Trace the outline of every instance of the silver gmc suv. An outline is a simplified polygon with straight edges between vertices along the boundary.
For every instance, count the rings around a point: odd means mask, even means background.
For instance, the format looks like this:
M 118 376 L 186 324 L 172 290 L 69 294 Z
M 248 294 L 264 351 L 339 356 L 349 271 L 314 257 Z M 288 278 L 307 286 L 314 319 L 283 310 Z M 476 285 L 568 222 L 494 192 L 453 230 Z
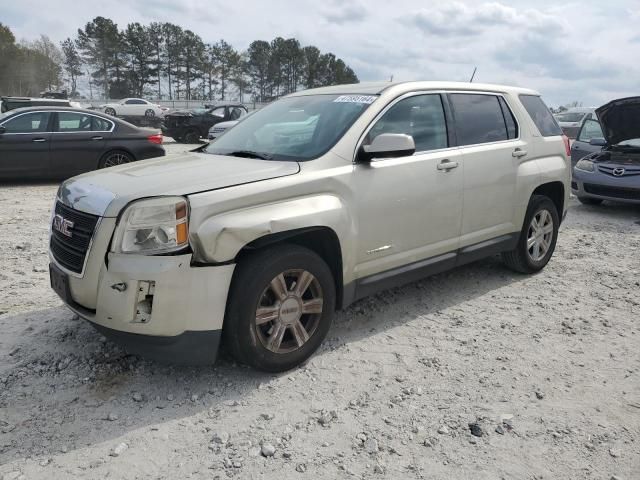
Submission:
M 305 361 L 319 346 L 329 330 L 334 311 L 375 292 L 501 252 L 507 266 L 523 274 L 541 270 L 551 258 L 570 192 L 568 142 L 537 92 L 520 88 L 464 83 L 414 82 L 344 85 L 294 93 L 263 108 L 197 152 L 115 167 L 72 178 L 61 184 L 52 214 L 50 249 L 51 285 L 73 311 L 132 352 L 174 363 L 212 363 L 221 344 L 239 361 L 266 371 L 285 371 Z

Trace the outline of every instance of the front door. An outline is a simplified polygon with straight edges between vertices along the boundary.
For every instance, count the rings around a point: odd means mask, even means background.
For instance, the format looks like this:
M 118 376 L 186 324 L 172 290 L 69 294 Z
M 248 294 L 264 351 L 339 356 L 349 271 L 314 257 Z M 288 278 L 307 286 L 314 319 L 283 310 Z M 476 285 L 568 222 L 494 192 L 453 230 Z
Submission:
M 49 155 L 51 134 L 49 125 L 51 116 L 51 112 L 41 111 L 18 114 L 0 124 L 4 129 L 4 133 L 0 133 L 0 179 L 40 178 L 49 174 Z
M 450 147 L 442 99 L 439 94 L 414 94 L 397 101 L 370 129 L 364 141 L 365 146 L 381 133 L 401 133 L 411 135 L 416 145 L 416 154 L 401 158 L 375 159 L 368 163 L 358 163 L 353 173 L 354 201 L 357 206 L 357 223 L 358 238 L 356 276 L 360 278 L 397 267 L 457 250 L 461 226 L 462 204 L 463 168 L 459 151 Z
M 54 130 L 51 141 L 51 162 L 52 170 L 61 176 L 68 177 L 84 172 L 95 170 L 104 151 L 106 139 L 111 135 L 112 122 L 90 114 L 79 112 L 68 111 L 66 112 L 57 112 L 54 121 Z
M 603 147 L 599 146 L 590 145 L 590 140 L 593 138 L 604 138 L 600 123 L 597 120 L 587 119 L 583 124 L 578 134 L 576 139 L 573 143 L 571 149 L 571 159 L 572 167 L 582 158 L 588 154 L 600 151 Z

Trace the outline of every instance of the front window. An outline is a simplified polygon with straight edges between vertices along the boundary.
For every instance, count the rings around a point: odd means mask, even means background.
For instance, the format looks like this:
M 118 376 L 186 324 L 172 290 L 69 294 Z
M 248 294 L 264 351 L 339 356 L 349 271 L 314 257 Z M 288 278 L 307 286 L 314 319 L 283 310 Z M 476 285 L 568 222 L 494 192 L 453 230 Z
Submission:
M 604 136 L 599 122 L 594 120 L 587 120 L 583 125 L 582 129 L 581 129 L 577 139 L 579 141 L 585 142 L 589 142 L 593 138 L 603 138 Z
M 316 158 L 327 152 L 344 134 L 353 123 L 377 97 L 372 95 L 308 95 L 281 99 L 267 106 L 248 117 L 203 149 L 207 153 L 227 155 L 250 156 L 266 159 L 304 161 Z
M 50 112 L 34 112 L 32 113 L 22 114 L 3 123 L 6 133 L 33 133 L 46 132 L 48 127 Z

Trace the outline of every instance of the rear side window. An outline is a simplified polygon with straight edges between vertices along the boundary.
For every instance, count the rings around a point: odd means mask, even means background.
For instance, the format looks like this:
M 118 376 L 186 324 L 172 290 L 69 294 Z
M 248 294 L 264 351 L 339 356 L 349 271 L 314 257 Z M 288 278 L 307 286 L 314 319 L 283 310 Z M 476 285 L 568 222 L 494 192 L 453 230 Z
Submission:
M 539 96 L 531 95 L 520 95 L 520 100 L 538 129 L 541 135 L 545 137 L 562 135 L 562 130 L 547 107 Z
M 450 100 L 453 108 L 456 126 L 457 139 L 460 146 L 487 143 L 508 140 L 509 136 L 503 113 L 497 96 L 480 94 L 461 94 L 455 93 L 450 95 Z

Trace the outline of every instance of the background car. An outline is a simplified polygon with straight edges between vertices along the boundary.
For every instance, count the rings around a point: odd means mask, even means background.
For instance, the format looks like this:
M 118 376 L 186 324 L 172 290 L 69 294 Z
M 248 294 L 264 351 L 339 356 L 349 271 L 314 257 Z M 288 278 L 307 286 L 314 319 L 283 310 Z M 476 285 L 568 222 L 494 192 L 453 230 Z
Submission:
M 13 110 L 0 115 L 0 180 L 53 177 L 64 178 L 88 171 L 115 165 L 164 155 L 165 151 L 162 145 L 162 134 L 157 130 L 140 128 L 113 117 L 90 110 L 59 107 L 32 107 Z
M 244 119 L 253 114 L 256 110 L 245 114 L 243 109 L 242 112 L 243 112 L 238 120 L 232 120 L 218 123 L 213 126 L 209 129 L 208 136 L 208 140 L 213 140 L 217 138 L 221 135 L 227 130 L 231 128 Z
M 602 150 L 583 157 L 575 164 L 571 186 L 572 191 L 581 203 L 594 205 L 599 204 L 604 200 L 610 200 L 640 204 L 640 97 L 630 97 L 612 101 L 596 110 L 602 129 L 603 138 L 592 137 L 590 141 L 592 146 L 601 146 Z
M 162 117 L 167 109 L 143 99 L 137 98 L 126 98 L 117 103 L 112 103 L 101 105 L 100 109 L 105 113 L 112 116 L 121 116 L 134 117 L 138 116 L 153 117 Z
M 568 137 L 572 139 L 576 138 L 578 132 L 583 122 L 589 118 L 595 119 L 595 109 L 591 108 L 575 107 L 561 113 L 554 115 L 564 134 Z
M 604 135 L 599 121 L 594 119 L 586 119 L 583 123 L 574 142 L 572 143 L 571 150 L 571 157 L 572 167 L 582 158 L 587 155 L 601 150 L 604 143 Z M 592 140 L 595 142 L 592 144 Z
M 73 106 L 68 99 L 37 98 L 23 97 L 0 97 L 0 113 L 2 113 L 19 108 L 22 108 L 36 106 L 43 106 L 68 107 Z
M 218 104 L 197 109 L 171 112 L 164 116 L 164 122 L 163 133 L 167 136 L 174 138 L 177 142 L 190 143 L 197 143 L 202 138 L 208 138 L 208 134 L 211 127 L 221 122 L 237 120 L 248 113 L 247 107 L 240 103 L 218 103 Z

